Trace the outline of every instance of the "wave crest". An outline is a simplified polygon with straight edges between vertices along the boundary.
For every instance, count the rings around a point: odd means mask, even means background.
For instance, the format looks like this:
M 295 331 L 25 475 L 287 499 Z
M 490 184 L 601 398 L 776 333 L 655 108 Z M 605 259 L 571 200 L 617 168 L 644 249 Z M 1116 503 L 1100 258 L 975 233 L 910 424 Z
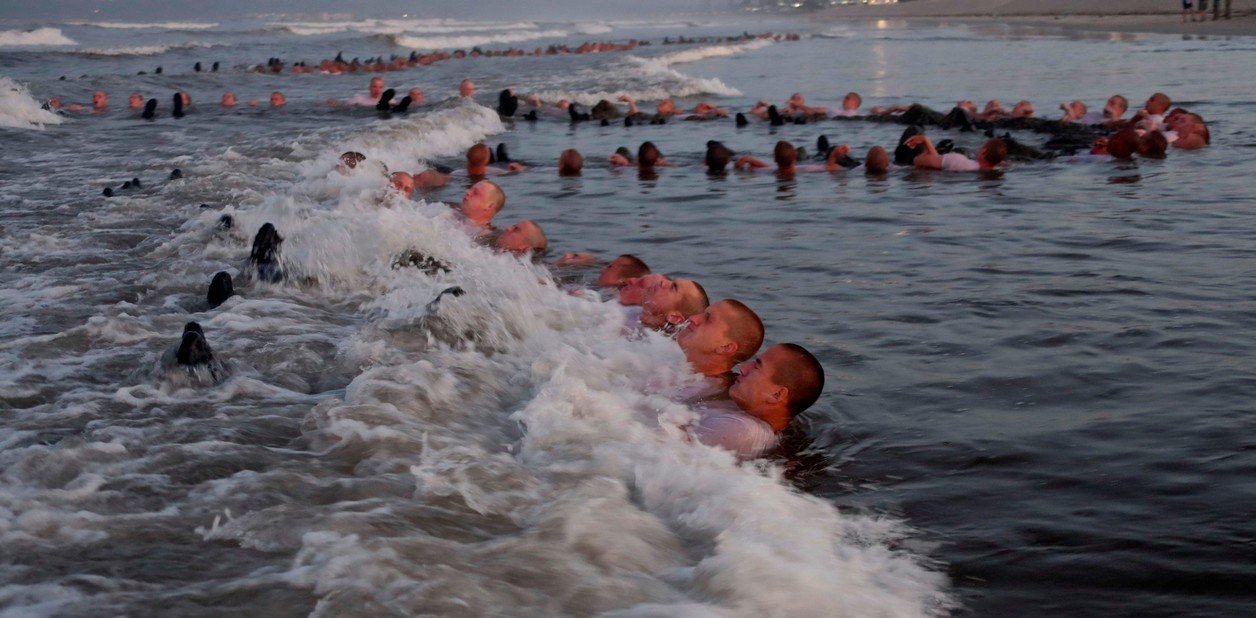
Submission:
M 76 41 L 65 36 L 60 29 L 47 27 L 30 30 L 0 30 L 0 47 L 52 46 L 77 45 Z
M 32 97 L 26 86 L 7 77 L 0 76 L 0 127 L 5 127 L 27 129 L 42 129 L 44 124 L 59 124 L 63 122 L 63 118 L 55 113 L 42 108 L 39 102 Z
M 393 35 L 389 37 L 398 46 L 410 49 L 435 49 L 466 48 L 491 44 L 512 43 L 547 38 L 557 38 L 567 36 L 567 31 L 561 30 L 538 30 L 532 31 L 497 34 L 474 34 L 455 36 L 429 36 L 425 37 L 402 35 Z

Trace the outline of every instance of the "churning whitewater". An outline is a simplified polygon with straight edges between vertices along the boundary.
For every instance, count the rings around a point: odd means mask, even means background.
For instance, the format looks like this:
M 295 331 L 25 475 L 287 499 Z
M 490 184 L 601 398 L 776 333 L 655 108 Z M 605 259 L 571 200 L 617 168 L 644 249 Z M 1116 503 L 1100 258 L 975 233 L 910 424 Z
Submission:
M 696 378 L 673 342 L 657 334 L 626 340 L 621 307 L 561 290 L 546 269 L 476 245 L 445 204 L 396 199 L 369 170 L 345 175 L 335 169 L 339 152 L 353 149 L 393 169 L 456 154 L 504 128 L 495 111 L 462 101 L 413 119 L 375 123 L 351 136 L 331 131 L 293 143 L 288 152 L 251 156 L 234 151 L 181 162 L 184 179 L 127 202 L 131 214 L 160 209 L 177 195 L 230 191 L 223 210 L 185 207 L 191 218 L 143 258 L 163 268 L 136 274 L 168 311 L 153 313 L 124 300 L 85 324 L 51 335 L 12 337 L 3 346 L 10 390 L 35 349 L 83 340 L 83 352 L 139 359 L 125 386 L 86 387 L 55 402 L 66 415 L 100 416 L 72 437 L 9 432 L 4 443 L 0 528 L 6 551 L 38 551 L 47 544 L 109 546 L 205 555 L 246 569 L 164 585 L 122 575 L 94 580 L 98 591 L 87 595 L 74 574 L 30 584 L 10 572 L 0 602 L 18 611 L 80 615 L 101 611 L 132 613 L 147 599 L 164 597 L 176 608 L 235 597 L 285 614 L 304 606 L 322 617 L 349 613 L 699 615 L 926 615 L 945 608 L 944 577 L 895 545 L 905 531 L 893 520 L 850 515 L 790 487 L 771 463 L 737 465 L 728 452 L 686 443 L 679 428 L 695 413 L 668 398 Z M 216 383 L 166 369 L 152 343 L 169 340 L 187 318 L 199 322 L 225 370 Z M 271 222 L 284 238 L 281 260 L 288 284 L 249 282 L 242 268 L 252 231 Z M 182 289 L 219 269 L 241 281 L 237 296 L 211 312 Z M 448 267 L 431 273 L 396 264 L 405 252 L 418 252 Z M 148 492 L 161 509 L 136 509 L 121 498 Z M 430 302 L 452 285 L 466 294 Z

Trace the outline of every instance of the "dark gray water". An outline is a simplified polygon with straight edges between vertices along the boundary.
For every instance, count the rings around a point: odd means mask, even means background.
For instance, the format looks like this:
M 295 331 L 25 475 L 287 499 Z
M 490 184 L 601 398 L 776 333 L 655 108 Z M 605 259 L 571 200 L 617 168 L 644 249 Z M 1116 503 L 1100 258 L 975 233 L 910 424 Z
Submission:
M 1251 441 L 1253 261 L 1250 176 L 1253 172 L 1252 41 L 1090 36 L 787 24 L 820 37 L 646 63 L 617 55 L 469 60 L 386 77 L 443 99 L 466 74 L 480 81 L 485 103 L 501 86 L 553 95 L 628 91 L 710 98 L 735 109 L 802 90 L 812 104 L 836 104 L 848 89 L 875 103 L 1030 98 L 1041 111 L 1077 97 L 1095 106 L 1115 91 L 1139 101 L 1158 89 L 1211 121 L 1213 147 L 1159 161 L 1016 164 L 994 178 L 895 170 L 884 179 L 832 174 L 709 176 L 696 167 L 708 138 L 766 157 L 777 139 L 893 145 L 900 126 L 841 122 L 779 128 L 686 122 L 626 129 L 554 122 L 502 127 L 487 110 L 450 103 L 388 123 L 320 103 L 362 89 L 365 77 L 209 75 L 130 76 L 141 67 L 223 58 L 225 63 L 401 50 L 372 34 L 251 35 L 228 28 L 160 36 L 239 44 L 139 58 L 2 50 L 0 71 L 41 95 L 81 100 L 105 86 L 118 107 L 133 88 L 162 99 L 184 87 L 199 108 L 183 121 L 84 116 L 40 131 L 3 129 L 3 394 L 0 400 L 0 612 L 85 615 L 165 606 L 178 613 L 533 613 L 918 615 L 954 606 L 971 615 L 1243 615 L 1252 602 Z M 501 222 L 537 219 L 555 251 L 638 254 L 658 270 L 698 279 L 715 298 L 740 298 L 766 319 L 769 342 L 798 341 L 824 362 L 829 386 L 763 477 L 706 451 L 660 439 L 641 416 L 683 414 L 665 395 L 686 373 L 670 341 L 621 341 L 610 310 L 535 283 L 545 273 L 471 246 L 437 205 L 379 205 L 377 182 L 331 172 L 334 156 L 351 146 L 402 170 L 428 160 L 453 164 L 466 145 L 490 135 L 537 170 L 500 179 L 509 197 Z M 242 285 L 241 296 L 214 313 L 199 304 L 212 272 L 239 269 L 252 230 L 270 220 L 287 236 L 285 260 L 307 285 Z M 189 319 L 199 320 L 232 372 L 225 384 L 204 388 L 161 373 L 157 360 Z M 426 302 L 449 283 L 471 291 L 444 320 L 483 333 L 475 349 L 444 345 L 415 326 Z M 656 29 L 633 23 L 582 36 L 575 25 L 531 24 L 571 41 L 782 28 L 736 23 Z M 600 164 L 615 147 L 649 139 L 677 165 L 649 179 Z M 456 265 L 436 278 L 388 268 L 389 255 L 414 246 Z M 243 98 L 284 90 L 287 109 L 220 112 L 211 103 L 229 86 Z M 136 174 L 156 181 L 177 166 L 187 177 L 111 201 L 95 194 Z M 548 167 L 567 146 L 586 153 L 585 176 L 561 180 Z M 135 41 L 88 27 L 61 28 L 85 47 Z M 236 215 L 238 231 L 212 229 L 222 211 Z M 461 185 L 422 198 L 457 201 Z M 635 51 L 642 59 L 678 49 Z

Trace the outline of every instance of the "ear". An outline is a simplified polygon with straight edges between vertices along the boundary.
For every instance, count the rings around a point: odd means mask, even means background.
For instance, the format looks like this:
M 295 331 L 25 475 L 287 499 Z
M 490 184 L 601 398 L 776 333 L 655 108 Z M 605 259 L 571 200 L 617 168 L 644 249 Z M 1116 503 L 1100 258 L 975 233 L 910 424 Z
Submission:
M 789 390 L 787 387 L 781 386 L 769 395 L 769 400 L 773 403 L 778 403 L 787 400 L 789 395 Z
M 674 310 L 667 313 L 666 317 L 666 321 L 670 324 L 675 325 L 679 325 L 685 322 L 686 318 L 679 312 Z
M 730 356 L 734 355 L 738 349 L 738 344 L 735 342 L 729 342 L 717 348 L 717 352 L 723 355 Z

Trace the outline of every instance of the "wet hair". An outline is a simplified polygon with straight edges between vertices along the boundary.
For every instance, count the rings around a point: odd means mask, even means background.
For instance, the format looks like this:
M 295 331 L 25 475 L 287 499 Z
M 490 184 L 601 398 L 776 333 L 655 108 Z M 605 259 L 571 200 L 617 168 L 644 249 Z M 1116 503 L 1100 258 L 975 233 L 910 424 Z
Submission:
M 702 285 L 692 280 L 688 280 L 693 284 L 697 292 L 696 296 L 685 295 L 679 304 L 677 309 L 685 318 L 705 311 L 710 305 L 709 297 Z
M 1148 98 L 1148 106 L 1154 103 L 1158 107 L 1163 108 L 1158 111 L 1146 110 L 1151 113 L 1162 114 L 1170 109 L 1171 105 L 1171 99 L 1164 93 L 1156 92 Z
M 1153 131 L 1146 134 L 1139 139 L 1138 146 L 1138 152 L 1140 156 L 1148 158 L 1164 158 L 1168 145 L 1168 141 L 1164 134 L 1159 131 Z
M 628 254 L 623 254 L 614 259 L 612 263 L 618 262 L 625 265 L 621 268 L 623 279 L 641 277 L 650 274 L 651 270 L 645 262 L 636 256 Z
M 493 182 L 488 180 L 482 180 L 481 182 L 489 185 L 494 194 L 494 202 L 495 206 L 494 211 L 494 215 L 501 212 L 504 207 L 506 196 L 500 186 Z
M 531 220 L 525 220 L 516 224 L 523 233 L 525 241 L 528 245 L 527 249 L 537 252 L 545 250 L 548 245 L 548 240 L 540 226 Z
M 354 151 L 348 151 L 341 154 L 339 160 L 351 170 L 367 158 L 364 154 Z
M 733 310 L 728 326 L 729 334 L 733 341 L 738 344 L 738 348 L 732 359 L 736 363 L 742 362 L 754 356 L 761 346 L 764 338 L 764 329 L 762 321 L 756 313 L 747 306 L 739 301 L 730 298 L 720 302 L 728 303 Z
M 883 174 L 887 172 L 890 166 L 890 160 L 888 152 L 882 147 L 878 145 L 870 148 L 865 159 L 865 171 L 869 174 Z
M 1008 147 L 1006 142 L 1001 138 L 992 138 L 985 143 L 982 148 L 983 154 L 983 158 L 988 166 L 993 167 L 998 165 L 1006 159 L 1008 152 Z
M 779 344 L 788 353 L 790 362 L 777 367 L 772 376 L 773 383 L 787 388 L 789 393 L 787 407 L 791 420 L 814 404 L 823 390 L 825 379 L 823 368 L 817 359 L 803 347 L 792 343 Z
M 1128 99 L 1122 95 L 1116 94 L 1109 98 L 1116 99 L 1119 104 L 1120 104 L 1123 111 L 1128 110 L 1129 104 Z
M 709 171 L 716 172 L 724 171 L 727 166 L 730 162 L 734 153 L 728 147 L 717 141 L 709 141 L 707 149 L 705 159 Z
M 639 148 L 637 158 L 638 163 L 640 167 L 653 167 L 662 156 L 658 148 L 651 141 L 645 141 Z
M 1134 153 L 1138 151 L 1138 143 L 1139 139 L 1137 133 L 1129 128 L 1109 137 L 1107 149 L 1109 154 L 1115 158 L 1129 160 Z
M 636 160 L 629 149 L 627 147 L 621 146 L 616 149 L 615 154 L 619 154 L 621 156 L 631 164 L 634 164 Z
M 559 161 L 559 171 L 560 175 L 574 175 L 579 174 L 583 166 L 583 157 L 576 149 L 566 149 L 560 154 Z
M 492 153 L 489 147 L 482 143 L 478 143 L 467 149 L 466 158 L 468 167 L 480 167 L 488 165 L 492 157 Z
M 795 147 L 791 144 L 783 140 L 777 142 L 774 148 L 774 159 L 778 166 L 782 168 L 793 166 L 797 163 L 798 157 L 798 153 Z

